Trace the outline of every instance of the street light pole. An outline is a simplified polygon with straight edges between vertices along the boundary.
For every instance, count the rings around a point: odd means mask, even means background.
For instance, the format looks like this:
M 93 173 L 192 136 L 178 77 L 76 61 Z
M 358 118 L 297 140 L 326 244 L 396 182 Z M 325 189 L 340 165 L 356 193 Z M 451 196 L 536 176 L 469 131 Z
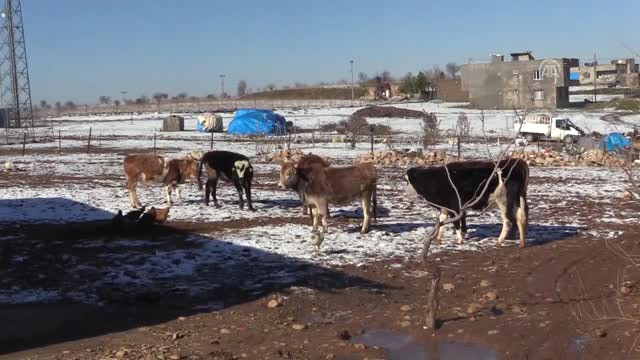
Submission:
M 225 97 L 224 86 L 224 79 L 226 75 L 224 74 L 220 74 L 219 76 L 221 79 L 221 97 L 223 98 Z
M 352 97 L 351 104 L 353 107 L 354 103 L 355 95 L 354 92 L 354 74 L 353 70 L 354 60 L 350 60 L 351 81 L 351 99 Z

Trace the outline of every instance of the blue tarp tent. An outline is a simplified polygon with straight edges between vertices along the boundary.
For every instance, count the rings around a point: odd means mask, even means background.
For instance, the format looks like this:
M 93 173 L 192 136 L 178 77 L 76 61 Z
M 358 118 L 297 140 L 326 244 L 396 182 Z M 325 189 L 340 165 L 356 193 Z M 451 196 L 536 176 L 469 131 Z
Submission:
M 615 151 L 619 149 L 623 149 L 630 146 L 630 141 L 620 133 L 610 133 L 603 137 L 601 144 L 601 148 L 605 149 L 606 151 L 611 152 Z
M 253 109 L 239 109 L 235 111 L 234 117 L 228 127 L 227 133 L 235 135 L 284 135 L 286 131 L 286 121 L 284 117 L 269 110 Z

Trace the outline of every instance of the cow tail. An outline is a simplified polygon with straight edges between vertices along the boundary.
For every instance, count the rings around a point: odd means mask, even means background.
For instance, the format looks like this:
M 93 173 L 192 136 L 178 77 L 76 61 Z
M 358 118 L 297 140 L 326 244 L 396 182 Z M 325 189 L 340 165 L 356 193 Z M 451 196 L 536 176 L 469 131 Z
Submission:
M 199 167 L 197 177 L 199 190 L 202 190 L 202 183 L 201 178 L 202 170 L 204 162 L 204 159 L 200 159 Z
M 373 213 L 374 223 L 377 223 L 377 187 L 374 187 L 372 199 L 373 207 Z

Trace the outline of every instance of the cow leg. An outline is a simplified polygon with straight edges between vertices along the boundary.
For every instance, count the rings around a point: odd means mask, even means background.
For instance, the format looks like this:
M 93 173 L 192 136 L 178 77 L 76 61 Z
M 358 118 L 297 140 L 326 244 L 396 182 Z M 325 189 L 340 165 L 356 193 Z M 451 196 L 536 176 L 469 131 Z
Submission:
M 466 235 L 468 230 L 466 220 L 466 213 L 463 213 L 461 219 L 461 230 L 463 235 Z
M 312 232 L 316 232 L 318 231 L 319 215 L 318 207 L 316 206 L 310 206 L 311 213 L 312 219 Z
M 142 206 L 137 195 L 137 186 L 138 178 L 130 179 L 132 178 L 127 178 L 126 186 L 129 194 L 131 207 L 135 209 L 140 207 Z
M 520 246 L 521 248 L 525 246 L 527 234 L 527 227 L 528 221 L 526 200 L 522 197 L 520 197 L 520 203 L 516 211 L 516 220 L 519 232 L 520 238 Z
M 362 204 L 363 214 L 364 217 L 362 226 L 361 231 L 362 234 L 367 233 L 369 230 L 371 218 L 371 193 L 364 192 L 361 201 Z
M 248 209 L 251 211 L 255 211 L 255 209 L 252 204 L 251 193 L 251 184 L 250 182 L 246 182 L 244 187 L 246 195 L 248 205 Z
M 165 189 L 167 205 L 170 207 L 171 205 L 171 201 L 172 185 L 168 185 L 164 187 L 166 188 Z
M 243 190 L 242 186 L 240 184 L 236 183 L 234 183 L 234 185 L 238 193 L 239 199 L 239 207 L 241 210 L 244 209 Z
M 218 179 L 217 177 L 215 178 L 211 178 L 207 180 L 207 183 L 204 197 L 205 201 L 205 204 L 209 205 L 209 193 L 211 193 L 211 197 L 213 198 L 213 206 L 219 208 L 221 204 L 218 204 L 218 197 L 216 196 L 216 192 L 218 185 Z
M 506 238 L 511 228 L 512 224 L 510 220 L 513 217 L 508 214 L 508 210 L 507 207 L 505 203 L 501 201 L 496 202 L 500 211 L 503 223 L 502 231 L 501 232 L 498 241 L 498 245 L 501 245 Z
M 454 222 L 454 227 L 456 235 L 456 240 L 457 244 L 461 244 L 463 243 L 463 239 L 464 237 L 461 228 L 462 219 Z
M 436 241 L 439 246 L 442 242 L 442 240 L 444 233 L 444 221 L 448 218 L 448 214 L 447 210 L 441 209 L 441 211 L 438 217 L 437 230 L 437 232 Z
M 326 211 L 327 209 L 327 204 L 325 199 L 316 202 L 315 207 L 316 212 L 321 219 L 323 228 L 323 232 L 326 233 L 328 232 L 328 215 Z
M 177 185 L 175 185 L 174 188 L 176 190 L 178 199 L 181 201 L 182 201 L 181 190 L 179 186 Z

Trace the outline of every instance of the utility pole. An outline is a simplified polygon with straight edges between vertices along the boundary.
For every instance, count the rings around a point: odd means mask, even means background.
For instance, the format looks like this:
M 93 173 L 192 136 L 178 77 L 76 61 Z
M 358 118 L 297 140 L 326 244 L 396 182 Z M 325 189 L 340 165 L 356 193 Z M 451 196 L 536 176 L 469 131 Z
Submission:
M 21 4 L 21 0 L 4 0 L 4 6 L 0 11 L 0 95 L 3 107 L 8 108 L 11 112 L 9 116 L 14 118 L 13 127 L 21 127 L 29 125 L 34 126 L 33 111 L 31 98 L 29 74 Z
M 355 105 L 354 104 L 355 97 L 354 88 L 354 70 L 353 68 L 354 64 L 354 60 L 350 60 L 351 81 L 351 106 Z
M 221 98 L 223 98 L 225 97 L 224 86 L 224 78 L 227 76 L 224 74 L 220 74 L 219 76 L 221 80 Z
M 597 60 L 596 53 L 594 53 L 593 61 L 594 75 L 593 79 L 594 83 L 594 89 L 593 98 L 593 102 L 596 103 L 597 101 Z

